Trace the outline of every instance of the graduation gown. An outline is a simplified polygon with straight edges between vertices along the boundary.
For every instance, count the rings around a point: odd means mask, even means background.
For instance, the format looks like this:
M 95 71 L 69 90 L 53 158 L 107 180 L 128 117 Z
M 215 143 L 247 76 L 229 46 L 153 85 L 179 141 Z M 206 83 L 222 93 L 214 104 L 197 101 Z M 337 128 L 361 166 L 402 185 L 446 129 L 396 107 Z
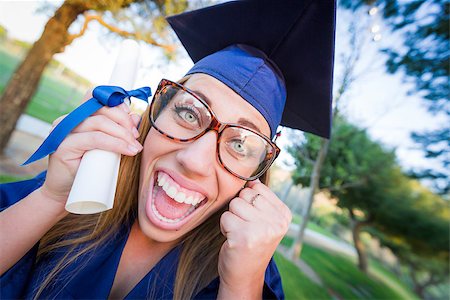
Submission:
M 62 270 L 55 281 L 45 289 L 39 298 L 58 299 L 104 299 L 108 298 L 125 244 L 130 231 L 130 226 L 123 226 L 120 231 L 102 246 L 80 257 L 74 262 Z M 45 276 L 64 254 L 64 249 L 55 251 L 36 263 L 36 257 L 38 244 L 22 257 L 19 261 L 0 277 L 0 299 L 33 298 L 37 290 L 40 286 Z M 177 246 L 167 253 L 128 294 L 124 299 L 172 299 L 175 279 L 181 247 Z M 29 194 L 43 184 L 47 173 L 43 172 L 36 177 L 26 181 L 4 184 L 0 185 L 0 210 L 4 210 Z M 280 276 L 274 261 L 271 260 L 265 272 L 265 281 L 263 293 L 263 299 L 284 299 Z M 194 299 L 216 299 L 220 281 L 217 277 L 205 288 L 196 295 Z

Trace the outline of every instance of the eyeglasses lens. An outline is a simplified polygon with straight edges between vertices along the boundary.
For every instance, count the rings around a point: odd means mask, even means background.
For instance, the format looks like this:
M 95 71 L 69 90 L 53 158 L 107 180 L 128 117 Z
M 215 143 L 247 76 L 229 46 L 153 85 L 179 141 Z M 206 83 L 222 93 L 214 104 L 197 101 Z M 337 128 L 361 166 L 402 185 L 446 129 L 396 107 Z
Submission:
M 155 127 L 169 136 L 177 139 L 186 140 L 195 138 L 209 128 L 213 118 L 207 106 L 200 101 L 188 92 L 179 87 L 169 85 L 165 85 L 155 96 L 150 116 Z M 241 127 L 229 126 L 224 129 L 220 134 L 219 147 L 218 152 L 221 163 L 231 172 L 245 178 L 250 178 L 260 173 L 271 161 L 273 149 L 267 141 L 253 132 Z

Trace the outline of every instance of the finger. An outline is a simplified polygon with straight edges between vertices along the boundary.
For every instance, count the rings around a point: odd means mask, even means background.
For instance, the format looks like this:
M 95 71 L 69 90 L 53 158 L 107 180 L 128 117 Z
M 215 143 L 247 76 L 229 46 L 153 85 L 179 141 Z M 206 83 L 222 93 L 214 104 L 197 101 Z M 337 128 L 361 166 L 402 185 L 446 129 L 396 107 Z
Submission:
M 65 115 L 62 115 L 53 121 L 51 127 L 52 125 L 52 129 L 58 125 L 67 115 L 68 114 L 63 114 Z
M 125 103 L 121 103 L 121 104 L 117 106 L 117 107 L 121 109 L 128 114 L 130 114 L 131 111 L 129 105 Z
M 255 189 L 254 185 L 253 188 L 247 187 L 242 190 L 239 194 L 240 197 L 246 200 L 259 210 L 268 212 L 273 213 L 274 211 L 279 213 L 286 218 L 287 214 L 283 207 L 284 203 L 281 202 L 281 200 L 270 201 L 270 197 L 274 197 L 278 199 L 276 195 L 269 189 L 259 189 L 259 191 Z
M 268 186 L 260 181 L 259 179 L 255 179 L 257 180 L 247 182 L 246 187 L 253 189 L 259 193 L 262 194 L 268 195 L 272 195 L 275 197 L 270 197 L 278 201 L 280 201 L 278 198 Z
M 131 114 L 130 115 L 135 126 L 135 127 L 139 127 L 138 126 L 141 120 L 141 116 L 137 114 L 133 113 Z
M 245 221 L 251 221 L 255 220 L 260 219 L 258 212 L 249 202 L 239 197 L 235 197 L 237 198 L 232 199 L 229 204 L 229 211 L 231 212 Z
M 240 197 L 245 200 L 249 203 L 253 203 L 252 202 L 259 193 L 256 191 L 250 188 L 243 188 L 239 193 L 239 197 Z
M 274 207 L 281 208 L 285 214 L 289 209 L 268 186 L 262 183 L 258 179 L 250 182 L 248 182 L 247 187 L 252 189 L 261 194 L 265 196 L 268 201 L 274 205 Z
M 92 92 L 93 92 L 93 88 L 90 89 L 85 93 L 83 97 L 82 102 L 83 103 L 87 101 L 93 97 Z
M 289 209 L 285 212 L 283 206 L 284 204 L 279 200 L 280 205 L 274 206 L 271 202 L 266 199 L 265 195 L 258 193 L 254 190 L 249 188 L 246 188 L 240 192 L 245 195 L 252 201 L 253 210 L 251 211 L 257 212 L 257 217 L 263 221 L 260 226 L 267 225 L 263 227 L 265 227 L 267 231 L 265 235 L 269 240 L 272 238 L 277 238 L 285 234 L 290 223 L 291 217 Z
M 92 98 L 93 98 L 93 93 L 94 89 L 92 88 L 91 87 L 84 95 L 82 101 L 82 103 L 86 102 Z M 121 109 L 127 113 L 130 113 L 130 110 L 129 105 L 124 102 L 117 106 L 115 106 Z
M 75 128 L 72 132 L 77 133 L 93 131 L 100 131 L 115 137 L 122 139 L 130 144 L 135 144 L 138 148 L 138 143 L 135 138 L 133 132 L 121 126 L 115 122 L 103 115 L 96 115 L 91 117 L 90 117 L 83 122 Z
M 240 191 L 239 196 L 244 199 L 253 206 L 256 207 L 263 208 L 258 204 L 263 203 L 267 203 L 266 196 L 265 194 L 260 193 L 257 191 L 253 189 L 247 187 Z M 267 204 L 268 207 L 272 208 L 270 204 Z
M 128 113 L 123 110 L 122 106 L 119 105 L 118 107 L 103 107 L 98 110 L 94 115 L 103 115 L 122 126 L 130 130 L 136 129 L 136 127 L 131 116 Z
M 259 179 L 257 179 L 253 181 L 248 181 L 246 185 L 246 188 L 249 188 L 256 191 L 256 192 L 261 194 L 265 194 L 269 195 L 270 194 L 274 194 L 270 188 L 266 185 L 260 182 Z
M 256 179 L 251 181 L 247 181 L 246 186 L 251 188 L 255 185 L 258 184 L 262 184 L 260 180 L 258 178 Z
M 90 88 L 85 94 L 83 98 L 82 103 L 83 103 L 91 99 L 93 96 L 92 94 L 94 89 Z M 128 105 L 124 103 L 121 103 L 121 104 L 115 107 L 116 108 L 118 108 L 128 114 L 130 113 L 130 109 Z M 101 111 L 100 114 L 104 112 L 106 109 L 111 108 L 106 106 L 104 107 L 103 107 L 98 111 L 94 114 L 99 114 L 99 111 Z
M 92 132 L 86 132 L 70 134 L 61 144 L 56 153 L 59 153 L 59 155 L 63 155 L 66 153 L 74 153 L 78 156 L 83 155 L 87 150 L 99 149 L 119 153 L 124 155 L 133 156 L 140 152 L 144 148 L 141 146 L 137 148 L 134 144 L 130 144 L 121 139 L 111 136 L 100 131 L 96 131 Z
M 270 209 L 270 210 L 274 209 L 271 206 L 267 204 L 263 205 L 264 201 L 264 199 L 258 199 L 263 197 L 263 195 L 250 188 L 244 188 L 244 189 L 240 191 L 239 196 L 243 199 L 253 207 L 259 210 Z
M 229 211 L 225 211 L 221 216 L 220 221 L 220 225 L 221 231 L 224 236 L 228 238 L 232 232 L 239 232 L 244 227 L 245 221 L 236 215 Z

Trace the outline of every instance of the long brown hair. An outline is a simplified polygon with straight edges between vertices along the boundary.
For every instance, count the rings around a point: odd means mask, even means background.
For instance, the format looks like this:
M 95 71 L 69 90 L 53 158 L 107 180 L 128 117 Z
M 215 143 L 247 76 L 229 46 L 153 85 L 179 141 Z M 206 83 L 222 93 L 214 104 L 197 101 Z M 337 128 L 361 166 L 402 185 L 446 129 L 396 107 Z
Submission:
M 60 271 L 82 255 L 91 251 L 109 240 L 120 228 L 124 224 L 130 224 L 137 215 L 139 180 L 141 157 L 141 153 L 133 157 L 122 156 L 115 198 L 115 205 L 111 210 L 95 215 L 68 215 L 47 232 L 40 241 L 38 256 L 38 260 L 55 250 L 64 247 L 68 248 L 65 254 L 47 275 L 37 291 L 35 298 L 39 298 L 42 291 L 56 279 Z M 210 283 L 218 274 L 217 268 L 219 251 L 225 239 L 220 230 L 220 216 L 228 207 L 227 205 L 214 214 L 203 223 L 185 235 L 181 242 L 182 248 L 177 271 L 174 289 L 174 299 L 190 299 L 199 291 Z M 147 110 L 144 114 L 139 128 L 140 136 L 138 140 L 142 145 L 151 127 Z M 263 182 L 268 182 L 267 173 L 259 179 Z M 80 249 L 79 245 L 86 245 Z M 182 83 L 188 79 L 183 78 Z M 69 238 L 66 233 L 70 233 Z

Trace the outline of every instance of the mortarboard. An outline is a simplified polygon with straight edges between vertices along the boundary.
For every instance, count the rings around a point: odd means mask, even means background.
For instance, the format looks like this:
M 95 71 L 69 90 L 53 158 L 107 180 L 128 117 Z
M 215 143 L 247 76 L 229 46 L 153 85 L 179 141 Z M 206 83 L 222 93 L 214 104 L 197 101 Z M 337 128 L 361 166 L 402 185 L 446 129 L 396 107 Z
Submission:
M 167 19 L 195 64 L 188 74 L 197 73 L 205 73 L 217 78 L 226 84 L 258 109 L 268 121 L 273 137 L 277 124 L 313 133 L 326 138 L 330 137 L 333 65 L 334 59 L 335 6 L 335 0 L 243 0 L 229 2 L 169 17 Z

